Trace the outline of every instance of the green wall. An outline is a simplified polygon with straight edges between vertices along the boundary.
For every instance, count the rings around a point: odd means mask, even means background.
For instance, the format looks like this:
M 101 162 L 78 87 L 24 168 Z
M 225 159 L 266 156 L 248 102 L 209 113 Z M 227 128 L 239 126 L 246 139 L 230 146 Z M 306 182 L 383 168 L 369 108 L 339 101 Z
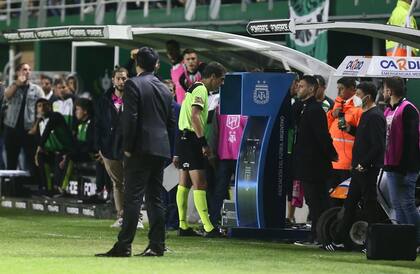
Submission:
M 35 70 L 52 71 L 70 71 L 71 67 L 71 42 L 65 41 L 52 41 L 48 42 L 35 42 Z
M 9 57 L 9 46 L 6 44 L 0 44 L 0 72 L 3 73 L 3 70 L 4 66 L 8 63 Z
M 110 81 L 114 63 L 114 49 L 111 47 L 79 47 L 77 50 L 76 69 L 77 73 L 82 77 L 83 81 L 83 91 L 89 91 L 93 97 L 96 97 L 103 93 L 102 82 L 104 77 Z M 105 77 L 106 74 L 108 78 Z

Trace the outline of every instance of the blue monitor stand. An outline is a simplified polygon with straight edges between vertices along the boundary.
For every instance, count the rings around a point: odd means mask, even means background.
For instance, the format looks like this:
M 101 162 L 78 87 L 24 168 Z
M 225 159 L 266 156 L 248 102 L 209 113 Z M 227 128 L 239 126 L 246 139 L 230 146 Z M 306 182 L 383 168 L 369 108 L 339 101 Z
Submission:
M 290 238 L 290 233 L 285 233 L 281 231 L 284 226 L 286 200 L 285 183 L 289 176 L 287 146 L 287 140 L 291 108 L 289 90 L 296 74 L 288 73 L 233 73 L 226 75 L 225 82 L 221 89 L 221 114 L 239 114 L 248 116 L 248 121 L 243 134 L 236 170 L 235 183 L 235 200 L 237 223 L 237 228 L 231 229 L 230 234 L 234 237 L 248 236 L 278 238 L 286 237 Z

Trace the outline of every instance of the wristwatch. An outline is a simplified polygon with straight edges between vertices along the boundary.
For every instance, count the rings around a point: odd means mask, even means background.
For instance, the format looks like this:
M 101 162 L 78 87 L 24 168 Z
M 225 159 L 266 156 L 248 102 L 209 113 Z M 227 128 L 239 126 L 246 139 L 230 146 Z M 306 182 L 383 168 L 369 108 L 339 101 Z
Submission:
M 358 164 L 355 169 L 360 172 L 366 171 L 365 170 L 365 168 L 359 164 Z

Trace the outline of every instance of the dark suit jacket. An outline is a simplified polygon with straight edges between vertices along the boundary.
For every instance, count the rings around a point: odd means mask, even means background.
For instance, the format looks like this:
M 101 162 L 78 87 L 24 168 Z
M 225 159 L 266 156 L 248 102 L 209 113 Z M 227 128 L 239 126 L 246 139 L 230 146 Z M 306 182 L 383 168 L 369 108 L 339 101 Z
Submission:
M 330 174 L 332 167 L 332 160 L 337 157 L 337 155 L 330 136 L 328 130 L 326 114 L 322 108 L 321 103 L 317 102 L 315 98 L 311 97 L 303 103 L 303 108 L 298 119 L 296 141 L 293 152 L 293 157 L 294 175 L 295 179 L 307 181 L 321 181 L 326 179 Z
M 174 126 L 174 119 L 172 113 L 172 104 L 173 98 L 168 88 L 152 73 L 145 72 L 140 75 L 130 79 L 125 82 L 123 99 L 124 103 L 123 118 L 123 145 L 124 151 L 141 154 L 170 158 L 170 147 L 168 130 L 169 132 Z

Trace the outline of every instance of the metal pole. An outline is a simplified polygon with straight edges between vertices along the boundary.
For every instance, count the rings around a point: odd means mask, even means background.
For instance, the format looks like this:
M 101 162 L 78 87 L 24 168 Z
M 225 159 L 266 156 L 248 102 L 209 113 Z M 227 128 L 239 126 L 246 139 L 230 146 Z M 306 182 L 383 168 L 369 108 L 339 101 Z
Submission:
M 13 44 L 11 44 L 9 48 L 9 74 L 8 85 L 9 85 L 13 82 L 14 78 L 15 68 L 15 45 Z
M 71 72 L 74 73 L 76 72 L 76 45 L 75 47 L 74 42 L 72 42 L 71 57 Z
M 11 20 L 11 0 L 7 0 L 7 26 L 10 26 Z
M 119 46 L 115 46 L 114 49 L 114 67 L 118 65 L 119 65 L 119 60 L 120 48 Z
M 66 14 L 66 8 L 65 4 L 66 6 L 65 0 L 62 0 L 61 5 L 61 23 L 64 23 Z
M 172 9 L 171 4 L 171 0 L 167 0 L 167 4 L 166 15 L 170 15 L 171 13 L 171 7 Z
M 84 15 L 85 1 L 86 0 L 81 0 L 80 3 L 80 21 L 83 22 L 85 17 Z

